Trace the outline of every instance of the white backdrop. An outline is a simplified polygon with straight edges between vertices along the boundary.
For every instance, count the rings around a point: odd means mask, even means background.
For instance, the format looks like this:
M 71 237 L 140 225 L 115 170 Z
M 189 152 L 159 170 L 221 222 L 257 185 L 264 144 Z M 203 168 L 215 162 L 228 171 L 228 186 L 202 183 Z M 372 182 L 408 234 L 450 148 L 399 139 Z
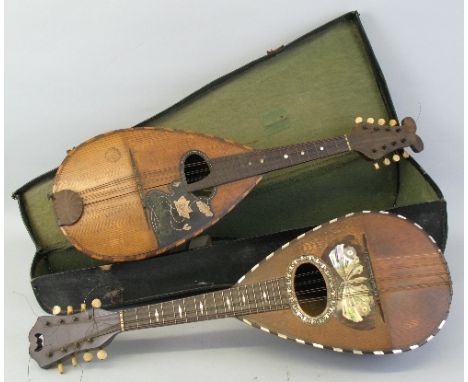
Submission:
M 463 85 L 463 1 L 398 0 L 364 1 L 199 1 L 40 1 L 8 0 L 6 4 L 5 49 L 5 139 L 5 201 L 6 227 L 5 268 L 6 381 L 103 381 L 127 378 L 137 381 L 157 380 L 250 381 L 370 380 L 434 381 L 444 378 L 453 381 L 462 379 L 463 241 L 462 221 Z M 448 201 L 450 233 L 446 255 L 454 281 L 454 298 L 450 317 L 442 332 L 427 346 L 404 355 L 383 357 L 361 357 L 318 350 L 285 341 L 248 327 L 234 319 L 185 325 L 122 335 L 109 346 L 109 361 L 83 365 L 84 371 L 68 368 L 65 376 L 58 376 L 55 371 L 43 371 L 31 360 L 28 373 L 27 334 L 40 310 L 31 291 L 28 272 L 34 248 L 21 221 L 17 205 L 7 196 L 25 182 L 57 166 L 64 158 L 65 150 L 94 135 L 113 129 L 129 127 L 149 117 L 212 80 L 264 54 L 266 50 L 286 43 L 344 13 L 356 9 L 360 11 L 364 25 L 386 78 L 399 116 L 415 116 L 427 149 L 416 158 L 441 187 Z

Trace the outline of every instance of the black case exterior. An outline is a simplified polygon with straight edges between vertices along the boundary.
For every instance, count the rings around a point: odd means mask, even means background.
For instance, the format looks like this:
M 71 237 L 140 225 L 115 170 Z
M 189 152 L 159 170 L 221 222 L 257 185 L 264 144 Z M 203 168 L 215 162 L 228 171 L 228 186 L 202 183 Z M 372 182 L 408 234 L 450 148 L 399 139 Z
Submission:
M 65 306 L 79 306 L 83 301 L 88 302 L 95 298 L 100 298 L 105 309 L 154 302 L 158 302 L 222 289 L 230 287 L 256 264 L 283 244 L 312 228 L 306 227 L 301 229 L 287 231 L 250 239 L 220 241 L 211 246 L 160 256 L 142 261 L 115 264 L 45 275 L 33 278 L 31 282 L 36 298 L 43 309 L 50 312 L 54 305 Z M 444 248 L 447 233 L 446 228 L 446 205 L 444 201 L 413 205 L 393 209 L 388 212 L 402 215 L 419 224 Z
M 297 229 L 263 236 L 236 240 L 218 240 L 210 246 L 168 254 L 142 261 L 107 265 L 56 273 L 49 273 L 34 278 L 36 265 L 47 257 L 47 253 L 38 252 L 34 259 L 31 270 L 31 283 L 38 302 L 45 311 L 50 312 L 54 305 L 78 307 L 82 302 L 88 302 L 95 298 L 100 298 L 107 309 L 160 301 L 212 291 L 230 287 L 253 266 L 274 250 L 312 227 L 305 227 Z M 437 185 L 411 158 L 412 163 L 432 186 L 440 200 L 391 209 L 390 212 L 400 214 L 422 226 L 436 241 L 440 247 L 444 249 L 447 235 L 446 203 Z M 281 48 L 282 51 L 304 38 L 314 33 L 318 33 L 335 23 L 350 19 L 357 24 L 375 72 L 382 97 L 390 115 L 396 115 L 385 81 L 359 19 L 357 12 L 351 12 L 311 32 L 287 46 Z M 272 57 L 274 53 L 259 59 L 211 83 L 153 118 L 180 106 L 217 85 L 228 78 L 248 69 L 257 63 Z M 21 212 L 27 226 L 28 217 L 22 206 L 22 193 L 41 178 L 51 176 L 54 170 L 30 182 L 17 191 L 14 196 L 19 200 Z M 136 127 L 145 125 L 144 122 Z

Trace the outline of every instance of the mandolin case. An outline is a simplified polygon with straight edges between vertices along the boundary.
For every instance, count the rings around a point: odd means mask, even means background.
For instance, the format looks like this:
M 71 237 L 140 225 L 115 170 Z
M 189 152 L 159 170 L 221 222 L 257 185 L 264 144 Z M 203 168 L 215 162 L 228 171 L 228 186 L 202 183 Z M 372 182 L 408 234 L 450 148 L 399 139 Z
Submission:
M 78 307 L 82 301 L 100 297 L 106 309 L 144 303 L 150 303 L 229 287 L 253 266 L 283 243 L 318 224 L 353 211 L 368 210 L 387 210 L 401 214 L 420 224 L 444 249 L 447 233 L 446 203 L 440 190 L 430 177 L 412 158 L 375 170 L 371 164 L 352 152 L 268 174 L 236 208 L 201 236 L 168 254 L 142 261 L 113 264 L 99 262 L 80 253 L 66 239 L 57 225 L 51 201 L 48 196 L 51 192 L 55 169 L 29 182 L 14 193 L 27 229 L 37 248 L 31 267 L 31 283 L 38 302 L 49 313 L 54 305 Z M 265 148 L 345 134 L 356 116 L 383 118 L 397 118 L 384 77 L 356 12 L 350 12 L 284 46 L 271 50 L 264 56 L 212 82 L 165 110 L 135 127 L 162 126 L 214 135 L 256 148 Z M 420 126 L 420 134 L 424 139 L 424 126 Z

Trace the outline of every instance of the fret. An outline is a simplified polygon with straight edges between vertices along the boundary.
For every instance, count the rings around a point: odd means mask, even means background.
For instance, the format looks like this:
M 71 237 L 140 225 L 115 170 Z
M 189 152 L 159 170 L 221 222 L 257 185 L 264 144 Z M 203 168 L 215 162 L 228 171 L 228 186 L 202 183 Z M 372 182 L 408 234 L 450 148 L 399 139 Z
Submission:
M 289 305 L 285 299 L 284 280 L 268 280 L 248 285 L 239 285 L 232 288 L 192 297 L 183 298 L 165 302 L 133 308 L 121 311 L 121 316 L 125 324 L 125 330 L 140 329 L 152 326 L 163 326 L 218 318 L 222 318 L 283 309 Z
M 253 286 L 255 285 L 251 286 L 254 300 L 256 311 L 258 312 L 260 311 L 258 307 L 258 303 L 257 298 L 255 292 L 255 286 Z
M 295 152 L 294 156 L 295 154 L 297 163 L 300 163 L 301 158 L 299 152 L 302 147 L 302 146 L 303 145 L 299 146 L 300 145 L 296 146 Z
M 180 304 L 179 302 L 177 312 L 178 314 L 178 316 L 181 320 L 183 315 L 183 310 Z
M 317 159 L 319 156 L 319 151 L 320 153 L 318 146 L 317 148 L 317 144 L 314 142 L 312 142 L 314 152 L 313 150 L 313 159 Z
M 243 303 L 242 298 L 242 294 L 241 290 L 242 286 L 239 286 L 235 289 L 237 289 L 238 303 L 239 309 L 241 310 L 243 309 L 245 304 Z
M 282 306 L 284 305 L 282 298 L 281 287 L 280 289 L 279 283 L 279 279 L 278 281 L 277 279 L 276 284 L 278 291 L 280 301 Z
M 171 301 L 172 305 L 173 315 L 174 319 L 174 323 L 175 323 L 177 322 L 175 309 L 174 304 L 174 300 Z
M 150 305 L 148 305 L 147 308 L 148 312 L 148 316 L 150 325 L 152 324 L 151 313 L 150 309 Z
M 157 306 L 155 306 L 155 311 L 154 315 L 157 323 L 158 321 L 159 323 L 159 318 L 160 316 Z
M 249 295 L 249 287 L 247 285 L 245 286 L 246 298 L 247 308 L 249 311 L 254 308 L 252 307 L 251 307 L 255 302 L 251 298 Z
M 266 283 L 269 297 L 270 305 L 270 310 L 273 310 L 277 308 L 279 304 L 278 303 L 276 294 L 274 286 L 272 285 L 273 281 L 269 281 Z M 273 306 L 271 303 L 273 299 Z
M 230 298 L 231 302 L 230 304 L 230 308 L 233 312 L 235 309 L 235 305 L 236 307 L 232 294 L 232 288 L 230 288 L 229 291 Z
M 242 289 L 243 291 L 243 285 L 239 285 L 237 288 L 237 294 L 239 301 L 238 300 L 238 305 L 240 310 L 245 309 L 245 303 L 244 303 L 242 298 L 243 294 Z
M 248 294 L 248 289 L 246 285 L 243 286 L 242 296 L 244 307 L 244 309 L 246 309 L 250 310 L 250 302 Z
M 185 304 L 185 298 L 182 298 L 183 314 L 184 312 L 185 319 L 186 324 L 188 321 L 187 316 L 187 312 Z
M 265 288 L 266 298 L 268 302 L 269 306 L 270 311 L 271 310 L 273 309 L 270 298 L 268 290 L 268 283 L 269 282 L 265 281 Z
M 225 299 L 224 292 L 222 289 L 221 294 L 221 298 L 223 302 L 224 309 L 224 313 L 226 313 L 227 312 Z
M 218 318 L 218 312 L 217 308 L 216 303 L 215 293 L 213 291 L 212 295 L 213 299 L 213 304 L 215 312 L 214 314 L 216 318 L 217 316 Z
M 199 320 L 198 311 L 197 301 L 195 297 L 193 299 L 194 304 L 195 318 L 197 322 Z
M 309 161 L 315 159 L 312 155 L 311 157 L 311 149 L 310 145 L 304 144 L 303 146 L 303 150 L 306 161 Z
M 261 311 L 265 310 L 266 300 L 266 294 L 264 290 L 263 289 L 261 281 L 258 285 L 259 292 L 260 296 Z
M 161 303 L 161 314 L 163 326 L 165 323 L 165 316 L 164 307 L 164 303 Z

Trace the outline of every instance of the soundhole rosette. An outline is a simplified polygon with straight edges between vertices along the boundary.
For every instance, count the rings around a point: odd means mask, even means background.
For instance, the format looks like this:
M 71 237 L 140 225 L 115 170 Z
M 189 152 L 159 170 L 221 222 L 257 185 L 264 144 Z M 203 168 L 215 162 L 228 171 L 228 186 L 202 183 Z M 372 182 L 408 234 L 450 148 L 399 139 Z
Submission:
M 320 325 L 324 323 L 333 315 L 336 310 L 337 304 L 337 299 L 338 295 L 333 275 L 329 267 L 320 259 L 311 255 L 306 255 L 295 259 L 288 267 L 286 275 L 286 281 L 288 300 L 293 314 L 305 323 L 312 325 Z M 312 315 L 304 309 L 299 300 L 295 284 L 296 274 L 301 265 L 306 265 L 310 264 L 318 270 L 325 284 L 326 290 L 326 304 L 322 311 L 316 315 Z

